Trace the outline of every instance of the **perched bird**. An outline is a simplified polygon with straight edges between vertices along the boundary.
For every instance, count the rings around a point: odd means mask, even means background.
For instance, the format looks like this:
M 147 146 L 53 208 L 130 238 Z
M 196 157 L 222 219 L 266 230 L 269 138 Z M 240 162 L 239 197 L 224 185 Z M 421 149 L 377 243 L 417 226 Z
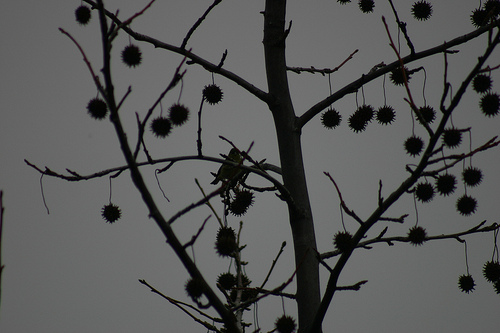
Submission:
M 227 164 L 222 164 L 217 173 L 217 174 L 212 173 L 216 178 L 210 183 L 215 185 L 220 181 L 226 181 L 230 180 L 235 176 L 236 176 L 239 171 L 237 167 Z M 240 152 L 236 148 L 232 148 L 226 158 L 226 161 L 231 161 L 235 163 L 241 163 L 242 159 Z

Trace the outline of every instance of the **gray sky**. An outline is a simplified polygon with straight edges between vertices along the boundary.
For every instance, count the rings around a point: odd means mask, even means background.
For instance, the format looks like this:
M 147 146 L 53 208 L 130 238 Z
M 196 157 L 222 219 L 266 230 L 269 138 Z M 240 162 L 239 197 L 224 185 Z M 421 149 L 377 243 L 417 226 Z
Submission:
M 125 164 L 110 121 L 97 122 L 87 115 L 85 105 L 98 93 L 74 44 L 57 30 L 62 26 L 79 41 L 97 72 L 101 67 L 100 39 L 96 12 L 87 28 L 76 24 L 73 13 L 80 1 L 10 1 L 3 3 L 0 18 L 2 33 L 0 99 L 2 114 L 0 125 L 0 187 L 4 192 L 5 220 L 2 257 L 5 267 L 3 275 L 0 332 L 205 332 L 199 325 L 136 281 L 143 278 L 169 296 L 188 302 L 183 286 L 188 276 L 153 223 L 126 172 L 112 182 L 112 202 L 120 206 L 124 217 L 112 225 L 104 223 L 99 212 L 109 199 L 109 178 L 73 183 L 44 176 L 43 188 L 50 215 L 45 211 L 40 190 L 40 175 L 24 163 L 24 159 L 63 173 L 66 168 L 85 174 Z M 466 273 L 463 244 L 452 240 L 429 242 L 418 248 L 405 244 L 377 245 L 371 250 L 358 250 L 340 277 L 340 283 L 347 285 L 368 279 L 360 292 L 341 292 L 336 295 L 324 324 L 324 331 L 446 332 L 493 331 L 500 326 L 500 298 L 482 276 L 481 268 L 493 252 L 493 234 L 483 234 L 467 237 L 469 268 L 478 286 L 469 296 L 457 290 L 458 276 Z M 403 89 L 395 87 L 386 79 L 386 99 L 398 111 L 396 124 L 385 128 L 373 122 L 364 133 L 356 134 L 348 129 L 346 120 L 356 107 L 356 96 L 350 95 L 334 105 L 344 118 L 341 128 L 331 131 L 324 129 L 316 117 L 303 129 L 304 153 L 320 252 L 333 250 L 332 237 L 341 227 L 339 201 L 333 186 L 321 173 L 328 170 L 336 180 L 349 207 L 364 219 L 376 206 L 379 178 L 382 182 L 385 197 L 405 178 L 404 164 L 415 162 L 402 150 L 402 143 L 411 133 L 412 124 Z M 319 0 L 309 3 L 290 1 L 287 18 L 294 21 L 287 45 L 289 66 L 336 67 L 356 49 L 360 49 L 352 60 L 331 77 L 333 91 L 342 87 L 383 61 L 388 63 L 394 60 L 380 17 L 386 15 L 394 38 L 398 36 L 388 3 L 378 0 L 374 15 L 361 14 L 355 3 L 344 7 L 333 1 Z M 265 90 L 262 44 L 262 14 L 264 1 L 227 1 L 218 6 L 189 42 L 194 52 L 217 64 L 225 48 L 229 51 L 225 67 Z M 204 154 L 215 156 L 230 149 L 217 135 L 224 135 L 244 150 L 254 140 L 253 157 L 278 163 L 277 150 L 271 115 L 264 105 L 232 83 L 216 75 L 215 81 L 224 91 L 224 101 L 218 106 L 205 105 L 203 116 Z M 268 285 L 274 288 L 293 273 L 293 256 L 285 206 L 272 194 L 262 194 L 243 218 L 243 242 L 249 243 L 242 256 L 249 262 L 246 272 L 255 285 L 262 282 L 283 240 L 289 243 Z M 130 70 L 120 62 L 119 53 L 130 39 L 121 33 L 113 47 L 113 67 L 117 96 L 122 96 L 130 84 L 133 90 L 121 111 L 132 144 L 136 137 L 135 112 L 144 114 L 167 85 L 182 58 L 140 43 L 144 60 L 142 66 Z M 417 203 L 419 222 L 431 235 L 462 231 L 488 219 L 488 224 L 498 222 L 499 172 L 500 152 L 495 149 L 474 157 L 472 164 L 482 170 L 486 178 L 480 186 L 466 191 L 478 199 L 478 212 L 470 217 L 461 217 L 454 209 L 456 198 L 465 192 L 462 185 L 452 197 L 439 197 L 429 204 Z M 435 13 L 429 22 L 417 22 L 408 14 L 412 0 L 397 4 L 401 20 L 407 21 L 409 32 L 418 51 L 474 30 L 468 17 L 478 2 L 432 1 Z M 219 166 L 207 162 L 178 164 L 158 178 L 171 202 L 165 202 L 156 184 L 153 168 L 144 168 L 144 175 L 166 218 L 201 197 L 193 178 L 198 178 L 207 192 L 212 189 L 210 172 Z M 178 46 L 189 28 L 213 1 L 159 1 L 132 25 L 133 29 Z M 191 109 L 191 120 L 163 141 L 148 134 L 145 142 L 155 158 L 196 153 L 196 116 L 203 86 L 211 83 L 211 75 L 192 65 L 186 75 L 180 102 Z M 461 128 L 472 126 L 472 148 L 498 134 L 499 118 L 485 118 L 478 109 L 479 95 L 469 91 L 453 117 L 454 125 Z M 297 115 L 328 95 L 328 78 L 318 75 L 290 73 L 290 82 Z M 194 249 L 196 260 L 210 282 L 229 267 L 228 261 L 218 257 L 212 250 L 218 223 L 212 217 Z M 458 49 L 462 52 L 449 57 L 449 79 L 455 91 L 487 42 L 484 37 Z M 440 54 L 418 64 L 426 67 L 425 101 L 437 108 L 442 90 L 443 58 Z M 266 299 L 246 315 L 247 322 L 256 316 L 263 331 L 272 330 L 274 319 L 283 313 L 281 299 Z M 416 219 L 412 196 L 407 195 L 387 213 L 395 217 L 406 213 L 410 214 L 404 225 L 389 224 L 389 235 L 405 235 Z M 205 206 L 175 222 L 175 228 L 186 242 L 210 213 Z M 105 1 L 111 12 L 119 8 L 121 18 L 128 17 L 142 8 L 148 1 Z M 382 78 L 363 87 L 366 102 L 377 107 L 384 104 Z M 420 71 L 410 82 L 417 104 L 423 104 L 423 75 Z M 162 103 L 165 112 L 179 97 L 179 86 Z M 466 136 L 458 152 L 468 152 L 470 139 Z M 345 217 L 346 228 L 355 232 L 356 222 Z M 286 314 L 294 314 L 294 303 L 285 302 Z M 387 224 L 379 224 L 370 234 L 375 237 Z M 229 224 L 237 229 L 240 218 L 230 217 Z M 461 163 L 450 171 L 459 177 L 462 167 Z M 494 72 L 494 87 L 498 93 L 499 74 Z M 415 133 L 425 138 L 426 132 L 417 125 Z M 221 202 L 212 200 L 221 215 Z M 406 55 L 404 40 L 400 43 Z

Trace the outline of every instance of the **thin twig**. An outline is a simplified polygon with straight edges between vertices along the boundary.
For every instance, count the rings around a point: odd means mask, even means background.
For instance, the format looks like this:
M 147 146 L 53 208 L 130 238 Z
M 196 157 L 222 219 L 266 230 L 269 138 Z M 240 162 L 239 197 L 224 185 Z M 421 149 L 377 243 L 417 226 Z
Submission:
M 494 223 L 488 226 L 482 227 L 487 221 L 483 221 L 474 227 L 464 231 L 455 233 L 430 236 L 425 237 L 425 241 L 439 240 L 446 239 L 454 239 L 460 242 L 464 242 L 460 237 L 476 233 L 485 232 L 489 232 L 500 229 L 500 224 Z M 394 245 L 394 242 L 400 242 L 407 243 L 411 240 L 406 236 L 382 237 L 378 236 L 372 239 L 360 242 L 357 244 L 356 248 L 365 248 L 370 249 L 369 245 L 377 243 L 386 243 L 390 246 Z M 342 254 L 342 251 L 334 250 L 336 251 L 331 251 L 321 254 L 321 258 L 324 259 L 330 258 Z
M 380 216 L 379 221 L 386 221 L 400 223 L 404 223 L 404 219 L 409 216 L 407 215 L 409 214 L 405 214 L 401 216 L 396 218 L 385 217 L 381 217 Z
M 410 50 L 411 54 L 415 54 L 415 49 L 412 42 L 411 41 L 406 28 L 407 24 L 404 22 L 400 21 L 396 10 L 393 4 L 392 0 L 388 0 L 391 6 L 399 29 L 400 29 L 404 36 L 407 42 L 407 44 Z
M 132 90 L 131 86 L 129 86 L 126 92 L 120 101 L 117 106 L 117 110 L 119 111 L 119 110 L 126 99 L 132 91 Z
M 324 173 L 331 181 L 334 185 L 337 191 L 339 198 L 341 202 L 341 206 L 342 208 L 346 213 L 347 214 L 356 220 L 359 224 L 363 224 L 364 222 L 357 216 L 355 212 L 349 209 L 345 203 L 345 202 L 342 197 L 342 195 L 335 181 L 332 176 L 328 172 L 324 172 Z
M 356 291 L 360 290 L 361 286 L 367 283 L 369 281 L 367 280 L 362 280 L 353 285 L 349 286 L 340 286 L 336 287 L 338 291 L 339 290 L 352 290 Z
M 162 48 L 181 55 L 185 56 L 191 60 L 191 63 L 199 64 L 208 71 L 216 73 L 236 83 L 262 101 L 269 104 L 273 102 L 273 98 L 266 92 L 258 88 L 236 74 L 223 68 L 219 68 L 218 65 L 214 64 L 195 54 L 187 50 L 161 41 L 146 35 L 138 33 L 127 25 L 122 25 L 122 21 L 114 14 L 108 10 L 104 10 L 105 15 L 110 18 L 113 22 L 129 35 L 136 40 L 148 43 L 158 48 Z M 82 0 L 85 2 L 96 8 L 97 8 L 96 2 L 91 0 Z
M 184 64 L 186 60 L 186 57 L 184 57 L 179 65 L 178 65 L 170 82 L 163 92 L 160 95 L 153 105 L 148 111 L 141 123 L 140 121 L 138 125 L 139 129 L 138 134 L 138 139 L 134 153 L 134 157 L 137 158 L 140 149 L 141 141 L 144 145 L 144 139 L 145 129 L 147 122 L 155 109 L 169 91 L 173 89 L 177 84 L 183 78 L 186 73 L 185 69 L 181 74 L 181 68 Z
M 411 108 L 416 114 L 419 119 L 424 119 L 421 114 L 414 101 L 408 83 L 408 77 L 409 73 L 407 73 L 405 68 L 405 64 L 399 52 L 394 43 L 387 24 L 384 16 L 382 16 L 382 20 L 384 24 L 388 37 L 390 41 L 390 45 L 394 51 L 400 63 L 400 69 L 402 73 L 404 79 L 404 83 L 405 87 L 409 100 L 404 99 L 409 103 Z M 426 121 L 421 121 L 421 123 L 428 132 L 430 137 L 431 137 L 435 134 Z
M 167 222 L 170 225 L 174 222 L 179 218 L 184 215 L 188 212 L 200 206 L 205 204 L 212 198 L 218 195 L 224 190 L 224 189 L 223 185 L 208 195 L 196 202 L 191 204 L 172 216 Z
M 186 47 L 187 43 L 191 36 L 194 32 L 201 24 L 213 8 L 217 5 L 223 1 L 221 0 L 214 0 L 214 2 L 208 8 L 205 12 L 194 24 L 190 29 L 184 39 L 181 45 L 181 49 L 183 49 Z
M 217 220 L 219 223 L 220 227 L 223 227 L 223 224 L 221 219 L 214 208 L 211 204 L 209 200 L 207 200 L 205 204 L 207 205 L 215 216 Z M 198 180 L 198 179 L 195 178 L 195 182 L 204 197 L 206 197 L 206 194 L 204 190 L 201 186 Z
M 246 301 L 239 304 L 233 308 L 231 309 L 234 311 L 247 308 L 249 305 L 253 304 L 266 297 L 270 295 L 280 295 L 281 291 L 285 289 L 293 280 L 297 272 L 297 270 L 300 265 L 300 262 L 298 266 L 288 280 L 283 283 L 274 289 L 269 291 L 264 292 L 263 294 L 255 298 Z M 256 288 L 241 288 L 244 289 L 249 289 L 251 290 Z
M 128 19 L 126 21 L 122 22 L 122 24 L 121 26 L 117 26 L 117 30 L 122 28 L 122 26 L 126 26 L 130 24 L 133 20 L 144 13 L 156 0 L 151 0 L 142 10 L 136 13 Z
M 268 280 L 279 258 L 283 252 L 286 245 L 286 241 L 283 241 L 281 245 L 280 249 L 278 253 L 273 261 L 268 273 L 265 278 L 260 287 L 261 289 L 264 288 L 264 287 Z
M 213 317 L 201 311 L 195 307 L 189 304 L 177 300 L 165 295 L 152 286 L 146 281 L 144 279 L 140 279 L 137 281 L 151 289 L 149 290 L 165 299 L 185 313 L 195 321 L 202 325 L 206 328 L 210 330 L 216 330 L 215 326 L 208 323 L 199 319 L 186 309 L 187 308 L 192 310 L 214 322 L 222 323 L 222 322 L 219 318 Z
M 445 161 L 453 160 L 454 161 L 439 169 L 425 173 L 425 175 L 433 175 L 450 168 L 465 159 L 473 156 L 480 152 L 496 147 L 500 144 L 500 140 L 497 140 L 497 135 L 487 142 L 479 147 L 467 153 L 449 155 L 430 160 L 428 161 L 428 165 L 439 163 Z
M 204 228 L 208 220 L 210 219 L 211 215 L 204 220 L 204 221 L 200 227 L 198 231 L 195 235 L 193 235 L 190 241 L 185 244 L 184 243 L 184 248 L 186 248 L 190 246 L 193 246 L 197 239 L 200 235 Z
M 310 68 L 304 67 L 288 67 L 287 65 L 287 70 L 295 73 L 300 74 L 303 72 L 313 73 L 311 74 L 319 73 L 323 75 L 333 73 L 337 71 L 343 66 L 350 60 L 352 59 L 355 54 L 360 50 L 357 49 L 351 53 L 341 64 L 336 67 L 332 69 L 328 68 L 318 69 L 313 66 L 309 67 Z
M 196 141 L 197 145 L 197 152 L 199 157 L 201 157 L 203 156 L 202 149 L 202 138 L 201 140 L 202 127 L 201 123 L 203 106 L 205 99 L 206 98 L 202 97 L 200 105 L 198 112 L 198 120 L 197 139 Z
M 299 130 L 319 113 L 348 94 L 357 92 L 360 87 L 390 72 L 400 66 L 400 61 L 397 60 L 381 68 L 365 75 L 364 75 L 343 87 L 319 102 L 312 106 L 303 114 L 297 119 L 296 124 L 297 130 Z M 491 29 L 500 26 L 500 20 L 499 20 L 484 27 L 482 27 L 467 34 L 458 37 L 450 41 L 417 53 L 408 55 L 402 59 L 405 64 L 408 64 L 435 54 L 446 52 L 451 48 L 465 43 L 480 36 Z
M 99 78 L 95 73 L 90 62 L 87 57 L 84 51 L 78 42 L 67 32 L 64 29 L 60 28 L 58 29 L 69 38 L 77 47 L 80 52 L 87 67 L 97 88 L 104 98 L 106 96 L 104 88 L 101 84 Z

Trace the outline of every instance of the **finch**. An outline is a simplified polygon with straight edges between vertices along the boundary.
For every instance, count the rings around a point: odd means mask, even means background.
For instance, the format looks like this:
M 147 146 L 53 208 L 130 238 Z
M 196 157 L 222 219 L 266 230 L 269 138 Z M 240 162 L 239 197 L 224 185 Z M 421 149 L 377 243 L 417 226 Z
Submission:
M 231 180 L 235 176 L 236 176 L 239 170 L 237 167 L 230 165 L 226 164 L 222 164 L 218 171 L 216 175 L 214 174 L 216 178 L 210 183 L 216 185 L 220 181 L 224 181 Z M 226 161 L 231 161 L 235 163 L 241 163 L 242 157 L 238 150 L 236 148 L 232 148 L 226 158 Z

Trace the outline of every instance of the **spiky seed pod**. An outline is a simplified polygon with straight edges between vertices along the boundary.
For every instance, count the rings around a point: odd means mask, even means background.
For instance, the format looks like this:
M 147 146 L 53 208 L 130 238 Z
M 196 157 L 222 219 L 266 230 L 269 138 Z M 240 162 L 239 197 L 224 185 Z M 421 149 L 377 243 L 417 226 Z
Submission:
M 493 283 L 494 289 L 497 294 L 500 294 L 500 280 L 497 280 L 497 281 Z
M 283 315 L 276 320 L 275 325 L 276 331 L 279 333 L 291 333 L 295 332 L 296 328 L 296 324 L 294 319 L 291 316 Z
M 359 0 L 358 4 L 360 9 L 363 13 L 369 13 L 373 12 L 375 5 L 374 1 L 372 0 Z
M 363 131 L 366 129 L 367 123 L 359 113 L 355 112 L 349 117 L 348 122 L 350 129 L 357 133 Z
M 431 123 L 435 120 L 436 116 L 436 112 L 433 107 L 429 106 L 424 106 L 419 108 L 420 115 L 418 116 L 417 117 L 418 121 L 423 124 L 424 122 L 427 123 Z M 421 114 L 421 118 L 420 116 Z
M 371 122 L 373 118 L 375 112 L 373 107 L 369 105 L 363 104 L 365 105 L 360 106 L 356 111 L 365 122 Z
M 434 187 L 428 182 L 424 182 L 416 185 L 415 190 L 415 194 L 418 200 L 424 203 L 428 202 L 432 200 L 434 196 Z
M 244 215 L 247 211 L 249 207 L 253 204 L 254 200 L 254 195 L 251 191 L 247 190 L 236 190 L 235 192 L 235 196 L 234 200 L 230 203 L 229 208 L 230 211 L 233 215 L 238 216 Z
M 109 203 L 102 208 L 101 214 L 103 218 L 106 222 L 113 223 L 117 221 L 121 216 L 121 211 L 119 207 L 119 206 Z
M 151 123 L 151 130 L 155 136 L 159 137 L 160 138 L 164 138 L 170 134 L 172 128 L 172 124 L 169 118 L 163 117 L 159 117 L 155 118 Z
M 218 231 L 216 239 L 215 247 L 216 251 L 219 255 L 224 257 L 233 255 L 233 254 L 237 249 L 237 245 L 235 232 L 233 228 L 229 227 L 221 227 Z
M 80 5 L 75 11 L 75 13 L 76 21 L 81 25 L 87 25 L 91 18 L 91 12 L 90 8 L 84 5 Z
M 478 8 L 474 10 L 473 11 L 471 15 L 471 21 L 473 25 L 477 28 L 481 27 L 487 24 L 487 12 L 483 9 Z
M 500 0 L 488 0 L 484 3 L 483 7 L 487 14 L 490 15 L 491 15 L 492 18 L 496 18 L 500 13 Z
M 479 74 L 474 77 L 472 84 L 473 90 L 479 93 L 484 93 L 491 89 L 492 85 L 492 80 L 490 76 L 488 75 L 483 74 Z
M 252 299 L 255 299 L 258 295 L 259 293 L 257 289 L 255 289 L 247 287 L 247 289 L 243 289 L 241 296 L 241 301 L 242 303 Z M 238 290 L 236 289 L 232 289 L 230 293 L 230 297 L 233 302 L 235 302 L 237 298 L 238 293 L 237 295 Z
M 404 85 L 405 79 L 403 72 L 406 74 L 406 78 L 409 83 L 410 79 L 410 76 L 408 68 L 406 66 L 401 69 L 401 67 L 398 67 L 393 70 L 390 75 L 390 79 L 394 85 Z
M 414 3 L 411 10 L 412 12 L 413 17 L 418 20 L 426 20 L 430 18 L 432 14 L 432 5 L 426 1 L 419 1 Z
M 343 5 L 351 2 L 351 0 L 338 0 L 336 1 Z
M 241 286 L 244 287 L 248 287 L 251 283 L 252 282 L 248 277 L 247 275 L 241 275 Z
M 464 169 L 462 173 L 462 178 L 464 182 L 467 186 L 474 187 L 478 185 L 482 182 L 483 176 L 481 170 L 477 168 L 473 167 L 469 167 L 465 169 Z
M 443 133 L 442 139 L 445 146 L 451 149 L 458 147 L 461 143 L 462 139 L 462 134 L 460 130 L 452 127 L 444 130 Z
M 183 124 L 188 120 L 189 116 L 189 109 L 185 106 L 177 103 L 172 105 L 169 109 L 169 118 L 172 124 L 176 126 L 179 126 Z
M 324 127 L 328 129 L 332 129 L 340 125 L 342 118 L 340 114 L 336 109 L 330 108 L 330 109 L 324 112 L 321 117 L 321 121 Z
M 419 246 L 423 244 L 427 239 L 427 235 L 426 231 L 423 227 L 417 226 L 411 227 L 408 233 L 408 239 L 411 244 L 415 246 Z
M 448 174 L 438 175 L 436 182 L 436 187 L 438 192 L 442 195 L 446 196 L 451 194 L 455 191 L 456 187 L 456 178 L 454 175 Z
M 134 67 L 139 66 L 142 60 L 142 54 L 138 46 L 131 44 L 130 44 L 123 49 L 121 53 L 122 61 L 129 67 Z
M 484 95 L 483 95 L 480 101 L 480 106 L 481 110 L 486 116 L 491 117 L 492 117 L 498 114 L 500 109 L 500 95 L 499 95 L 495 93 L 488 93 Z
M 87 105 L 87 108 L 88 112 L 92 118 L 99 120 L 101 120 L 105 118 L 108 111 L 107 105 L 104 100 L 103 100 L 99 98 L 92 98 Z
M 396 114 L 394 108 L 390 106 L 386 105 L 384 105 L 377 110 L 376 115 L 376 119 L 380 124 L 385 125 L 391 124 L 395 119 Z
M 473 291 L 475 286 L 475 284 L 474 280 L 471 275 L 464 275 L 466 274 L 459 276 L 458 286 L 459 284 L 459 289 L 463 292 L 464 292 L 468 293 Z
M 222 100 L 223 96 L 223 93 L 220 87 L 214 84 L 210 84 L 210 85 L 204 87 L 203 91 L 202 92 L 204 98 L 209 104 L 213 105 L 218 103 Z
M 231 273 L 227 272 L 219 275 L 217 279 L 217 283 L 225 290 L 230 290 L 236 285 L 237 281 L 236 276 L 235 276 Z
M 458 211 L 461 215 L 468 216 L 476 212 L 477 206 L 477 200 L 467 195 L 463 195 L 457 200 L 456 207 Z
M 250 281 L 246 275 L 242 275 L 241 277 L 242 283 L 241 282 L 241 287 L 246 288 L 250 288 L 248 289 L 244 289 L 241 296 L 241 302 L 244 302 L 250 299 L 254 298 L 258 295 L 258 291 L 255 289 L 250 289 L 251 279 Z M 232 289 L 230 295 L 231 300 L 236 301 L 237 297 L 238 290 L 236 289 Z
M 407 153 L 413 157 L 419 155 L 423 149 L 424 144 L 423 140 L 419 137 L 415 136 L 410 136 L 412 137 L 407 138 L 404 144 L 405 149 Z
M 205 290 L 203 282 L 199 279 L 191 278 L 186 282 L 185 286 L 185 290 L 188 295 L 189 296 L 194 300 L 196 300 L 200 298 L 203 294 Z
M 489 282 L 495 282 L 500 280 L 500 263 L 497 261 L 489 261 L 484 264 L 483 269 L 483 274 L 485 279 Z
M 335 234 L 334 238 L 334 242 L 333 242 L 335 246 L 339 251 L 344 252 L 350 249 L 353 245 L 352 236 L 349 232 L 344 232 L 340 231 Z

